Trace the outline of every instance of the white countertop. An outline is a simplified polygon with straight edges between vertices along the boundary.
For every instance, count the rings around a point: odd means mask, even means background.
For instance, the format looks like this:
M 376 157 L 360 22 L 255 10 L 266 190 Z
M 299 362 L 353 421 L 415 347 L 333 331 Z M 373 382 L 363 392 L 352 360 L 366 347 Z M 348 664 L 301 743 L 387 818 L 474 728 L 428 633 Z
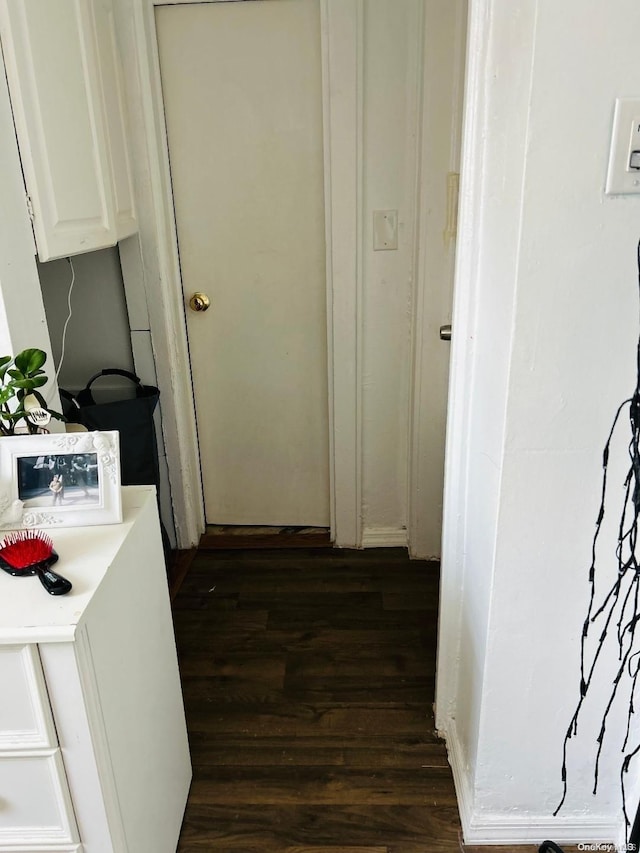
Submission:
M 83 614 L 132 527 L 143 506 L 150 500 L 155 501 L 155 489 L 150 486 L 130 486 L 122 488 L 123 521 L 119 524 L 68 528 L 46 531 L 51 537 L 60 560 L 51 568 L 71 581 L 73 587 L 70 593 L 60 596 L 51 596 L 44 588 L 36 576 L 14 577 L 0 569 L 0 644 L 32 642 L 72 641 Z

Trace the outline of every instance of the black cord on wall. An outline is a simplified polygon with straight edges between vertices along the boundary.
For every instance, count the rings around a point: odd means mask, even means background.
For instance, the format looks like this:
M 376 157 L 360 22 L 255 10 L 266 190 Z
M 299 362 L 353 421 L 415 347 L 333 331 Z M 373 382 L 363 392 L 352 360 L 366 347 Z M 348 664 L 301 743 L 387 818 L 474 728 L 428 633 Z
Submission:
M 563 794 L 554 816 L 563 807 L 567 794 L 567 753 L 569 741 L 577 735 L 580 714 L 591 689 L 605 641 L 613 636 L 617 646 L 618 660 L 596 741 L 593 794 L 597 792 L 600 762 L 610 714 L 623 681 L 630 680 L 625 735 L 622 751 L 620 779 L 626 838 L 629 846 L 637 842 L 640 835 L 640 808 L 630 837 L 629 832 L 631 824 L 627 810 L 625 782 L 631 763 L 640 750 L 640 743 L 632 745 L 630 729 L 635 709 L 636 688 L 640 674 L 640 646 L 637 631 L 640 614 L 638 610 L 640 595 L 640 567 L 636 551 L 638 543 L 638 522 L 640 514 L 640 337 L 637 348 L 637 374 L 635 391 L 618 408 L 604 448 L 602 462 L 603 472 L 600 507 L 596 521 L 589 571 L 590 598 L 581 637 L 579 698 L 564 739 L 562 769 Z M 624 482 L 624 503 L 618 525 L 615 552 L 617 574 L 614 582 L 601 595 L 597 588 L 598 546 L 604 518 L 608 487 L 610 446 L 624 417 L 628 422 L 630 433 L 628 444 L 629 465 Z M 594 651 L 588 651 L 587 640 L 598 630 Z M 640 294 L 640 241 L 637 248 L 638 284 Z M 545 842 L 541 850 L 560 850 L 551 842 Z

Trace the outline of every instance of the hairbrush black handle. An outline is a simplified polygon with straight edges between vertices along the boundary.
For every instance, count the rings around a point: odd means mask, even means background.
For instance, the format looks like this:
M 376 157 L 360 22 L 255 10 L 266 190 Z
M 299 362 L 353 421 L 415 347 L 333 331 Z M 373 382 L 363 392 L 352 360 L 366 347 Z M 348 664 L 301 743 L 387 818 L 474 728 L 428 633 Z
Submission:
M 40 581 L 49 594 L 54 595 L 60 595 L 68 593 L 72 589 L 72 585 L 70 581 L 50 569 L 47 561 L 40 564 L 36 564 L 33 568 Z
M 13 576 L 20 576 L 25 577 L 37 575 L 45 589 L 52 595 L 60 595 L 68 593 L 72 588 L 72 583 L 62 576 L 52 571 L 51 566 L 57 562 L 59 558 L 57 552 L 53 551 L 46 559 L 36 563 L 19 568 L 11 565 L 0 555 L 0 568 Z

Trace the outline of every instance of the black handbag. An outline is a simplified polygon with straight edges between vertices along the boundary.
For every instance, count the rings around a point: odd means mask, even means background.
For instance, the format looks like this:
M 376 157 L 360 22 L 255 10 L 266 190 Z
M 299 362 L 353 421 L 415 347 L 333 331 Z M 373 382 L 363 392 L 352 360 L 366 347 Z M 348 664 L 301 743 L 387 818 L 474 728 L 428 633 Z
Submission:
M 61 389 L 60 394 L 67 421 L 84 425 L 89 430 L 118 430 L 120 438 L 121 485 L 154 485 L 158 488 L 160 483 L 157 443 L 153 415 L 159 399 L 159 390 L 156 386 L 144 385 L 136 375 L 126 370 L 112 368 L 103 370 L 91 377 L 84 388 L 75 396 Z M 103 403 L 95 403 L 91 388 L 94 382 L 101 377 L 115 375 L 123 377 L 135 384 L 135 397 Z
M 160 477 L 157 442 L 153 415 L 158 402 L 160 392 L 157 387 L 143 384 L 135 374 L 118 368 L 110 368 L 101 371 L 90 378 L 83 390 L 74 395 L 63 389 L 59 389 L 64 414 L 68 422 L 81 424 L 91 431 L 118 430 L 120 438 L 121 485 L 155 485 L 157 493 L 159 510 Z M 115 375 L 123 377 L 135 384 L 135 397 L 103 403 L 96 403 L 91 390 L 92 384 L 101 377 Z M 165 525 L 159 520 L 166 566 L 169 573 L 171 546 Z

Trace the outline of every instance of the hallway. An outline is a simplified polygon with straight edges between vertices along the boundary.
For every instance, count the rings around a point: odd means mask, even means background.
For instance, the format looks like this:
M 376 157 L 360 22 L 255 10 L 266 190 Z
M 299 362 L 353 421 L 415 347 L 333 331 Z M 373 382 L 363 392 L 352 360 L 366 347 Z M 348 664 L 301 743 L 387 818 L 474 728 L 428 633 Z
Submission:
M 404 549 L 345 551 L 326 549 L 199 551 L 175 601 L 174 614 L 194 773 L 179 849 L 180 853 L 199 851 L 257 853 L 446 853 L 460 850 L 460 827 L 452 778 L 443 743 L 435 736 L 433 711 L 438 589 L 438 564 L 409 560 Z

